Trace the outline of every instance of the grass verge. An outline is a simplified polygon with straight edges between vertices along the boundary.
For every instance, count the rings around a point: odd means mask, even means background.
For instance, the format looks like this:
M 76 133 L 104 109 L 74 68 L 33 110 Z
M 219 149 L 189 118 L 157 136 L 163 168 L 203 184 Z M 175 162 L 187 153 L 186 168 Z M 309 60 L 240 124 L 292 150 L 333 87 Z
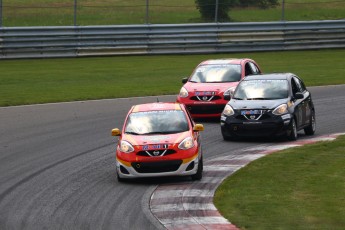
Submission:
M 205 55 L 155 56 L 132 56 L 89 58 L 59 59 L 5 60 L 0 61 L 0 106 L 6 106 L 41 103 L 96 99 L 175 94 L 179 92 L 182 77 L 190 75 L 194 67 L 203 60 L 214 58 L 248 57 L 257 61 L 264 72 L 292 72 L 300 76 L 305 82 L 307 86 L 341 84 L 345 84 L 343 61 L 345 50 L 300 51 L 288 52 L 272 52 Z
M 149 24 L 191 23 L 206 22 L 200 18 L 200 14 L 195 4 L 195 0 L 149 0 L 148 17 L 146 15 L 146 1 L 142 0 L 84 0 L 82 1 L 76 1 L 77 25 L 101 25 L 140 24 L 151 23 Z M 2 0 L 3 10 L 3 26 L 9 27 L 14 26 L 61 26 L 74 24 L 74 1 L 70 0 Z M 331 20 L 344 18 L 345 0 L 290 0 L 285 2 L 284 20 L 294 20 L 298 21 L 309 20 Z M 277 21 L 282 20 L 282 1 L 278 1 L 279 5 L 274 8 L 265 9 L 255 8 L 232 8 L 228 13 L 232 20 L 237 22 L 264 21 Z
M 219 211 L 234 224 L 242 229 L 344 229 L 345 223 L 345 200 L 344 196 L 345 186 L 345 136 L 341 136 L 336 141 L 319 143 L 291 149 L 270 155 L 255 161 L 225 180 L 216 192 L 214 202 Z

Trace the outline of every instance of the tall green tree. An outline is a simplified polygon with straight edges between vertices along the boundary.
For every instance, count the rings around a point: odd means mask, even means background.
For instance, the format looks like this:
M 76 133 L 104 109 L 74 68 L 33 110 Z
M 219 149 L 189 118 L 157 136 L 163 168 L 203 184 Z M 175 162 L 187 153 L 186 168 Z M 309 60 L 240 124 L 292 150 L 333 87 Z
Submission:
M 248 7 L 252 6 L 256 7 L 265 8 L 273 7 L 279 5 L 278 0 L 218 0 L 218 8 L 217 15 L 218 21 L 223 22 L 230 21 L 230 18 L 228 14 L 229 10 L 233 7 Z M 203 20 L 208 21 L 212 21 L 215 19 L 216 13 L 216 4 L 217 0 L 195 0 L 196 6 L 200 13 Z

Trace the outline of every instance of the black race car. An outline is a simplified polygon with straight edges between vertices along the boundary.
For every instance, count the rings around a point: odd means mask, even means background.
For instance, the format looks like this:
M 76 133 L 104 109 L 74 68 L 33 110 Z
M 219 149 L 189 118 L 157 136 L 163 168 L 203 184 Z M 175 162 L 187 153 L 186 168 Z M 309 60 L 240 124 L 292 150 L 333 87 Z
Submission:
M 230 100 L 225 107 L 221 115 L 221 130 L 224 140 L 232 140 L 238 137 L 278 136 L 285 136 L 290 140 L 297 140 L 297 131 L 304 129 L 305 135 L 313 135 L 316 127 L 315 110 L 310 93 L 306 88 L 302 80 L 292 73 L 275 73 L 273 74 L 266 74 L 247 77 L 240 82 Z M 225 99 L 229 100 L 231 96 L 225 96 Z

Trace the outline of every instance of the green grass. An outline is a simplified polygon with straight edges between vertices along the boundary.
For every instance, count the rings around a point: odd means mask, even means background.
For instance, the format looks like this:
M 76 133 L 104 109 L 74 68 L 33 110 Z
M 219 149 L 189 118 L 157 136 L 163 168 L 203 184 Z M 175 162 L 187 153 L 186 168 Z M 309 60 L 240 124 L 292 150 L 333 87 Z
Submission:
M 325 20 L 344 19 L 345 1 L 319 0 L 286 0 L 285 5 L 284 20 L 289 21 L 297 21 L 320 20 Z M 257 9 L 253 8 L 245 9 L 235 9 L 230 11 L 229 14 L 234 21 L 242 22 L 251 21 L 257 22 L 268 21 L 275 21 L 282 20 L 282 7 L 281 5 L 274 8 L 266 9 Z
M 345 223 L 345 198 L 344 194 L 345 188 L 345 135 L 332 142 L 326 142 L 295 148 L 272 154 L 251 163 L 225 180 L 216 192 L 214 202 L 219 211 L 234 224 L 242 229 L 253 229 L 257 230 L 264 229 L 344 229 Z
M 213 58 L 242 57 L 248 57 L 257 61 L 264 72 L 292 72 L 300 76 L 305 82 L 307 86 L 345 84 L 343 60 L 345 53 L 344 49 L 338 50 L 303 51 L 285 52 L 271 52 L 234 54 L 163 56 L 129 56 L 94 58 L 56 59 L 4 60 L 0 61 L 0 106 L 5 106 L 66 101 L 97 99 L 156 95 L 177 94 L 182 85 L 181 81 L 182 77 L 189 76 L 196 65 L 203 60 Z
M 65 26 L 74 24 L 74 0 L 2 0 L 3 6 L 3 26 Z M 77 25 L 108 25 L 131 24 L 142 24 L 146 23 L 146 0 L 77 0 Z M 289 0 L 285 2 L 285 20 L 319 20 L 344 19 L 345 0 Z M 150 0 L 148 22 L 152 24 L 187 23 L 192 23 L 203 22 L 197 9 L 194 0 Z M 282 19 L 282 8 L 280 4 L 277 7 L 269 9 L 249 8 L 235 8 L 230 10 L 229 14 L 232 20 L 238 22 L 263 21 L 278 21 Z

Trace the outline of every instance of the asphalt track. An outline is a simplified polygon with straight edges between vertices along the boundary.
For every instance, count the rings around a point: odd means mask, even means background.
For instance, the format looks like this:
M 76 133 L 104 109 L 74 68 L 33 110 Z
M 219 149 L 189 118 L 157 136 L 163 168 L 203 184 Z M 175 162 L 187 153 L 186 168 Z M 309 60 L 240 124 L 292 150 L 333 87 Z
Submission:
M 132 183 L 120 183 L 116 182 L 114 152 L 116 139 L 110 136 L 110 130 L 116 127 L 120 128 L 127 112 L 131 105 L 141 103 L 157 101 L 155 96 L 144 98 L 134 98 L 26 106 L 8 107 L 0 107 L 0 229 L 132 229 L 159 229 L 164 227 L 154 217 L 149 210 L 150 196 L 158 184 L 165 184 L 183 182 L 189 178 L 165 178 L 150 180 L 139 180 Z M 310 87 L 316 109 L 317 129 L 316 136 L 323 135 L 345 131 L 345 85 L 322 87 Z M 233 155 L 242 149 L 263 145 L 281 143 L 283 140 L 250 140 L 234 142 L 226 142 L 222 140 L 218 121 L 203 121 L 205 130 L 202 134 L 205 162 L 217 157 Z M 159 101 L 174 101 L 176 96 L 159 96 Z M 301 131 L 298 139 L 306 138 Z

